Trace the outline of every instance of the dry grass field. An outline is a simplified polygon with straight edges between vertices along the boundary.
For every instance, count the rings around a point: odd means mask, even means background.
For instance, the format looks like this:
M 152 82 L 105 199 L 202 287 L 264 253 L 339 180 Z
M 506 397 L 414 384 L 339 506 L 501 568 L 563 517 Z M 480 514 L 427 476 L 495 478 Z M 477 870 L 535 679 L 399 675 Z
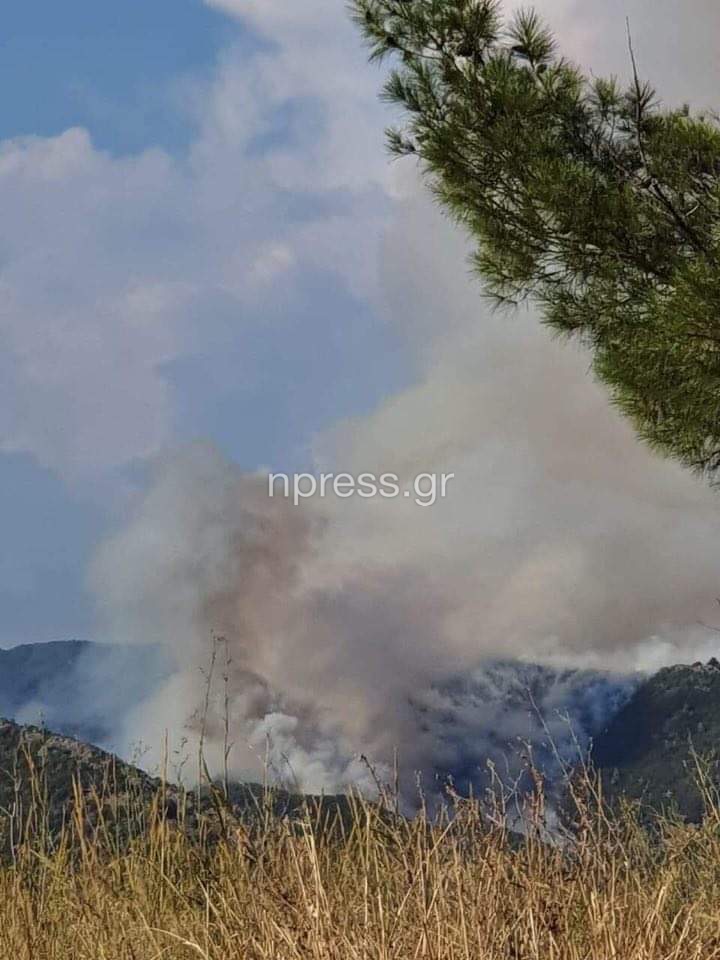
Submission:
M 296 819 L 283 818 L 262 802 L 244 823 L 220 808 L 187 828 L 183 806 L 167 820 L 167 798 L 157 796 L 150 809 L 136 810 L 137 823 L 118 825 L 130 808 L 113 808 L 112 799 L 76 792 L 73 811 L 60 835 L 52 838 L 43 827 L 42 798 L 38 793 L 36 809 L 5 811 L 6 839 L 11 819 L 13 839 L 0 872 L 0 956 L 5 960 L 231 960 L 413 960 L 688 960 L 720 956 L 720 810 L 709 786 L 706 790 L 707 814 L 701 826 L 688 826 L 665 816 L 642 826 L 634 809 L 609 814 L 589 774 L 573 795 L 573 839 L 547 836 L 541 786 L 527 804 L 525 836 L 508 833 L 502 803 L 493 810 L 454 796 L 450 814 L 402 818 L 388 804 L 351 801 L 352 813 L 321 823 L 311 809 Z

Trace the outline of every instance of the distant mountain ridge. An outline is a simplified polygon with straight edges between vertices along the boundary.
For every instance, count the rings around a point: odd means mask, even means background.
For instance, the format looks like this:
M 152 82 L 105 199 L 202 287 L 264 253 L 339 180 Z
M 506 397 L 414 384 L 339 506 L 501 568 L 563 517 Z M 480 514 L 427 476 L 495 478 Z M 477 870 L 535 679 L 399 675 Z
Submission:
M 573 734 L 562 714 L 593 740 L 592 756 L 595 766 L 602 771 L 607 796 L 635 797 L 656 808 L 675 804 L 683 816 L 696 821 L 702 814 L 702 802 L 696 786 L 693 753 L 708 760 L 718 784 L 720 761 L 720 661 L 673 666 L 644 679 L 616 677 L 590 671 L 562 670 L 506 661 L 492 661 L 476 671 L 425 693 L 420 692 L 414 704 L 418 720 L 418 736 L 433 736 L 444 767 L 436 771 L 440 780 L 452 771 L 458 786 L 478 780 L 487 758 L 501 754 L 513 738 L 517 747 L 525 739 L 536 742 L 535 762 L 553 764 L 545 732 L 555 741 Z M 62 735 L 97 744 L 111 744 L 115 724 L 135 706 L 141 704 L 170 673 L 160 650 L 153 647 L 116 647 L 79 641 L 24 645 L 0 652 L 0 715 L 22 724 L 39 724 Z
M 604 721 L 628 699 L 636 681 L 591 670 L 556 669 L 518 661 L 496 659 L 484 662 L 464 675 L 448 678 L 429 689 L 419 689 L 412 701 L 419 735 L 426 738 L 427 750 L 439 758 L 437 776 L 441 779 L 450 772 L 458 783 L 471 781 L 486 772 L 486 759 L 517 754 L 520 741 L 527 739 L 538 745 L 538 758 L 550 762 L 550 752 L 541 748 L 547 724 L 555 739 L 567 740 L 571 732 L 584 744 L 599 731 Z M 42 724 L 55 731 L 105 746 L 127 713 L 148 698 L 169 672 L 161 651 L 156 647 L 112 646 L 77 640 L 20 646 L 0 652 L 0 714 L 26 724 Z M 567 715 L 573 726 L 572 732 L 560 714 Z
M 168 672 L 161 649 L 149 646 L 118 646 L 74 640 L 35 644 L 27 644 L 0 651 L 0 715 L 28 724 L 44 725 L 61 733 L 94 743 L 104 743 L 112 736 L 119 717 L 148 697 Z

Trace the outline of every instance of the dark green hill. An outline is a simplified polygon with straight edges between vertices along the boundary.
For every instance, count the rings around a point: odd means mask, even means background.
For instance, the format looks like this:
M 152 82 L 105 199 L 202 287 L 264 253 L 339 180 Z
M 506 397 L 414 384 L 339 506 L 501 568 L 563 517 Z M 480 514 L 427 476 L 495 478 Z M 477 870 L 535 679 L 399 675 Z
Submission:
M 83 742 L 36 727 L 19 725 L 10 720 L 0 719 L 0 855 L 6 854 L 10 845 L 17 845 L 27 834 L 53 836 L 72 815 L 78 797 L 112 797 L 116 814 L 126 823 L 131 810 L 143 811 L 161 786 L 160 781 L 98 748 Z M 91 801 L 92 817 L 97 813 L 97 804 Z
M 223 836 L 224 826 L 255 823 L 259 815 L 269 809 L 277 816 L 295 818 L 309 810 L 314 822 L 334 821 L 338 814 L 347 822 L 351 806 L 345 797 L 301 795 L 252 783 L 232 783 L 226 799 L 220 787 L 204 785 L 200 790 L 186 790 L 156 778 L 93 745 L 37 727 L 22 725 L 0 718 L 0 859 L 29 837 L 53 838 L 73 817 L 79 801 L 83 804 L 82 820 L 86 831 L 102 825 L 115 843 L 143 832 L 152 809 L 192 835 L 197 835 L 202 824 L 202 833 L 210 838 Z
M 593 753 L 595 765 L 603 770 L 607 789 L 612 796 L 625 795 L 634 799 L 641 799 L 653 809 L 676 805 L 681 814 L 695 822 L 702 816 L 702 800 L 697 785 L 693 752 L 709 760 L 712 769 L 715 773 L 720 757 L 720 663 L 714 659 L 707 664 L 697 663 L 691 666 L 675 666 L 664 669 L 640 685 L 628 702 L 615 716 L 607 728 L 596 740 Z
M 670 667 L 643 681 L 584 671 L 563 671 L 514 662 L 493 661 L 466 677 L 454 679 L 424 698 L 419 691 L 415 705 L 420 733 L 435 737 L 434 750 L 442 760 L 441 776 L 452 773 L 455 784 L 476 783 L 488 757 L 503 756 L 505 764 L 527 742 L 533 743 L 535 758 L 551 780 L 555 774 L 552 753 L 543 746 L 548 731 L 563 756 L 573 752 L 573 744 L 564 742 L 569 730 L 594 738 L 593 762 L 602 772 L 608 795 L 641 798 L 654 808 L 675 804 L 687 819 L 699 820 L 703 805 L 695 781 L 692 751 L 718 765 L 720 758 L 720 663 L 713 660 L 706 664 Z M 60 795 L 68 794 L 79 756 L 91 759 L 92 777 L 108 766 L 108 755 L 68 738 L 108 745 L 128 711 L 143 701 L 167 675 L 167 665 L 157 647 L 118 647 L 72 641 L 21 646 L 0 652 L 0 714 L 23 724 L 41 725 L 66 736 L 51 735 L 53 761 L 67 760 L 69 774 L 55 777 Z M 9 770 L 8 745 L 0 743 L 0 772 Z M 252 787 L 241 787 L 237 802 L 256 802 Z M 0 806 L 8 800 L 0 782 Z M 286 794 L 286 802 L 302 801 Z

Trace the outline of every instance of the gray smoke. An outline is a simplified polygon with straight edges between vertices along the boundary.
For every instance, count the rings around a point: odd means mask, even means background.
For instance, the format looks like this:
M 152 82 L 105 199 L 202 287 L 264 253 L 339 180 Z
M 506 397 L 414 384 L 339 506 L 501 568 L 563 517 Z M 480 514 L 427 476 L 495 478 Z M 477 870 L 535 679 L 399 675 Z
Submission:
M 113 637 L 162 644 L 173 653 L 176 671 L 164 689 L 130 720 L 128 738 L 161 744 L 164 729 L 181 730 L 201 702 L 213 635 L 227 638 L 230 652 L 229 690 L 234 772 L 257 776 L 269 748 L 273 765 L 307 789 L 335 789 L 368 776 L 357 755 L 364 753 L 383 769 L 398 748 L 407 770 L 462 774 L 520 736 L 538 739 L 543 733 L 528 703 L 486 692 L 489 669 L 496 689 L 518 690 L 518 673 L 499 664 L 508 660 L 616 672 L 618 681 L 571 673 L 540 688 L 540 707 L 562 740 L 555 718 L 569 709 L 581 742 L 599 728 L 627 689 L 627 675 L 677 660 L 709 656 L 718 649 L 716 634 L 700 624 L 717 622 L 720 516 L 715 492 L 643 447 L 588 375 L 588 357 L 570 346 L 554 342 L 534 317 L 492 314 L 465 271 L 465 242 L 412 190 L 385 245 L 387 306 L 417 345 L 418 382 L 365 418 L 343 424 L 317 442 L 318 469 L 396 473 L 406 481 L 425 470 L 457 474 L 448 498 L 427 509 L 409 500 L 314 500 L 298 506 L 267 495 L 267 478 L 244 474 L 211 448 L 196 448 L 158 463 L 154 483 L 126 529 L 104 544 L 92 577 Z M 217 763 L 221 734 L 221 691 L 217 686 L 208 721 Z
M 656 89 L 665 102 L 675 104 L 687 102 L 700 109 L 718 109 L 718 90 L 720 86 L 720 61 L 716 55 L 720 37 L 720 6 L 713 0 L 607 0 L 593 4 L 587 0 L 540 0 L 533 5 L 552 25 L 565 54 L 583 65 L 597 75 L 614 74 L 629 81 L 632 70 L 627 41 L 627 21 L 629 21 L 640 72 Z M 520 2 L 509 5 L 514 7 L 527 6 Z
M 360 752 L 385 769 L 398 748 L 406 770 L 469 777 L 486 756 L 497 757 L 520 739 L 542 742 L 545 722 L 564 751 L 575 748 L 563 715 L 567 713 L 582 746 L 626 696 L 636 671 L 716 654 L 720 563 L 720 511 L 716 493 L 643 447 L 589 375 L 589 359 L 578 348 L 554 342 L 533 314 L 494 314 L 467 273 L 465 241 L 426 200 L 412 170 L 403 167 L 398 178 L 396 215 L 382 249 L 384 308 L 403 334 L 416 368 L 415 383 L 372 412 L 315 439 L 317 470 L 398 474 L 406 482 L 421 472 L 456 473 L 448 498 L 427 509 L 409 500 L 317 500 L 298 507 L 268 497 L 264 477 L 244 474 L 210 447 L 185 451 L 156 463 L 154 481 L 127 526 L 103 546 L 91 577 L 111 638 L 162 644 L 175 662 L 172 678 L 127 721 L 126 739 L 161 745 L 165 729 L 198 737 L 193 712 L 201 706 L 214 636 L 226 637 L 231 659 L 227 682 L 235 774 L 257 777 L 265 759 L 305 789 L 333 789 L 369 779 Z M 628 72 L 624 16 L 630 15 L 643 75 L 662 81 L 668 99 L 708 101 L 717 88 L 718 7 L 638 0 L 603 5 L 549 0 L 539 5 L 574 56 L 599 72 Z M 220 766 L 224 688 L 219 665 L 208 718 L 211 761 Z M 222 6 L 245 12 L 245 0 L 223 0 Z

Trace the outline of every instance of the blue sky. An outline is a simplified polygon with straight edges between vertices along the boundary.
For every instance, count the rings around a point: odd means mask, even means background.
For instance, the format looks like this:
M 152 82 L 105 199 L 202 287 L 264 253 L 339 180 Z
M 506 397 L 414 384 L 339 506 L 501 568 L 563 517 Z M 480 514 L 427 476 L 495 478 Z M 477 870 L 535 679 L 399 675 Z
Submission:
M 224 15 L 195 0 L 127 0 L 122 4 L 99 3 L 94 0 L 74 0 L 66 5 L 47 0 L 29 0 L 22 4 L 9 4 L 3 14 L 3 37 L 0 46 L 0 84 L 13 96 L 5 96 L 0 121 L 0 137 L 27 134 L 50 136 L 76 125 L 89 127 L 98 145 L 116 151 L 131 151 L 158 144 L 172 148 L 184 147 L 192 134 L 182 110 L 182 81 L 209 74 L 220 49 L 239 32 Z

